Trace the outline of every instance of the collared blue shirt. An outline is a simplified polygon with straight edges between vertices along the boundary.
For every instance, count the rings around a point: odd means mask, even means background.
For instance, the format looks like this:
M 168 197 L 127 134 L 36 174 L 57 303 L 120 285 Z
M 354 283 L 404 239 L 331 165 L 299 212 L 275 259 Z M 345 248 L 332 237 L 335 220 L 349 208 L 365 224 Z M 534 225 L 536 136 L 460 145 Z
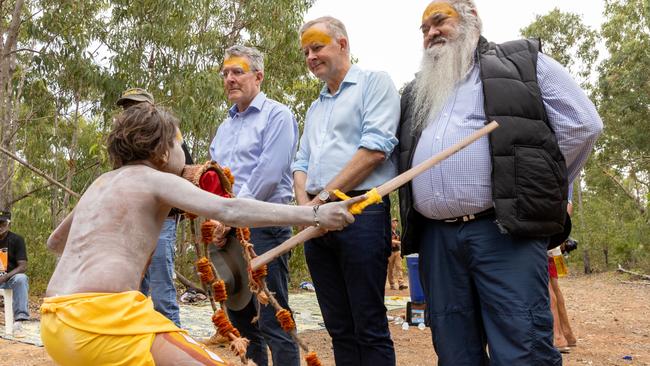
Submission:
M 211 158 L 223 166 L 230 168 L 235 178 L 234 191 L 237 197 L 277 203 L 287 203 L 291 201 L 293 180 L 290 168 L 296 149 L 298 134 L 297 123 L 292 113 L 285 105 L 267 98 L 264 93 L 260 92 L 245 111 L 239 113 L 236 105 L 230 108 L 228 117 L 219 127 L 210 147 Z
M 386 160 L 375 169 L 366 179 L 352 190 L 366 190 L 382 184 L 396 175 L 396 163 L 392 153 L 398 141 L 395 136 L 400 116 L 400 106 L 399 95 L 388 73 L 362 70 L 354 64 L 349 70 L 336 93 L 330 94 L 326 85 L 308 110 L 303 134 L 300 141 L 300 147 L 292 167 L 292 171 L 302 171 L 307 173 L 306 191 L 311 194 L 318 194 L 342 170 L 359 148 L 385 152 Z
M 414 179 L 412 183 L 415 209 L 424 216 L 433 219 L 445 219 L 480 212 L 493 206 L 491 187 L 491 164 L 488 138 L 484 137 Z M 538 53 L 537 77 L 547 115 L 567 164 L 569 182 L 574 180 L 585 163 L 603 127 L 602 122 L 593 104 L 564 67 L 548 56 Z M 459 141 L 474 131 L 483 127 L 485 122 L 484 97 L 479 67 L 476 63 L 465 79 L 459 84 L 435 119 L 422 133 L 415 151 L 412 166 L 416 165 Z

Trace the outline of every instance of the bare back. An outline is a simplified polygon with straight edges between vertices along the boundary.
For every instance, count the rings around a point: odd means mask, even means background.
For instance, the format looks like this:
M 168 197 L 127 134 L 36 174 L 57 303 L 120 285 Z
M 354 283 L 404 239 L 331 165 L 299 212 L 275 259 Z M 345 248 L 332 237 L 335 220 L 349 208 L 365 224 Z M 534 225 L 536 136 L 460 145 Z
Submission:
M 151 188 L 152 176 L 160 173 L 144 165 L 129 165 L 119 169 L 103 174 L 87 190 L 75 208 L 68 236 L 62 255 L 48 286 L 46 296 L 55 296 L 86 292 L 120 292 L 139 289 L 142 275 L 155 247 L 164 220 L 171 207 L 163 203 L 156 197 Z

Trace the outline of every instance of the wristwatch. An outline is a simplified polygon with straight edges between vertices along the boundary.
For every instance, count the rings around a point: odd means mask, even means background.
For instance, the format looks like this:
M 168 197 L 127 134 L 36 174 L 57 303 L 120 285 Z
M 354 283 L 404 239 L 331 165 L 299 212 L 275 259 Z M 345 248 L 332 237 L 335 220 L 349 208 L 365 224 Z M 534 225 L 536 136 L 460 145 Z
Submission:
M 321 201 L 325 203 L 330 202 L 330 192 L 327 190 L 322 190 L 322 191 L 318 193 L 317 198 Z

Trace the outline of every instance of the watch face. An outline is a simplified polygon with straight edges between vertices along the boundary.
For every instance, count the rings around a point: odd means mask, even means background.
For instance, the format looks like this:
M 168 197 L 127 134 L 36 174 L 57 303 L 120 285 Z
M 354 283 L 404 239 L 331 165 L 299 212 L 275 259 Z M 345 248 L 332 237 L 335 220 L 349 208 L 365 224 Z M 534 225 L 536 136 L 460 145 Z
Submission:
M 330 196 L 328 191 L 324 190 L 318 194 L 318 198 L 322 201 L 325 202 L 329 200 L 329 196 Z

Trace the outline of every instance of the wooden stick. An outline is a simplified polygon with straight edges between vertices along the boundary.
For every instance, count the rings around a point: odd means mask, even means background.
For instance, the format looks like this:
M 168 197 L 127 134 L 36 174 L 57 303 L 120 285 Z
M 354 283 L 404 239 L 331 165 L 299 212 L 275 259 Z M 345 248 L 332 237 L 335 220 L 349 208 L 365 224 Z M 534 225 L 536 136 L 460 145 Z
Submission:
M 0 152 L 2 152 L 10 157 L 14 160 L 26 167 L 45 179 L 49 182 L 55 185 L 64 190 L 76 198 L 80 198 L 81 196 L 64 185 L 60 183 L 43 172 L 12 153 L 4 148 L 5 147 L 0 146 Z
M 431 168 L 472 143 L 491 132 L 499 126 L 496 121 L 493 121 L 460 141 L 423 162 L 388 181 L 377 188 L 377 192 L 382 196 L 386 195 L 412 180 L 413 178 Z M 322 229 L 314 227 L 309 227 L 289 239 L 276 247 L 251 260 L 251 269 L 255 270 L 287 252 L 304 241 L 323 235 L 327 231 Z
M 635 276 L 642 278 L 646 280 L 650 280 L 650 276 L 644 274 L 638 273 L 624 269 L 619 263 L 617 271 Z

